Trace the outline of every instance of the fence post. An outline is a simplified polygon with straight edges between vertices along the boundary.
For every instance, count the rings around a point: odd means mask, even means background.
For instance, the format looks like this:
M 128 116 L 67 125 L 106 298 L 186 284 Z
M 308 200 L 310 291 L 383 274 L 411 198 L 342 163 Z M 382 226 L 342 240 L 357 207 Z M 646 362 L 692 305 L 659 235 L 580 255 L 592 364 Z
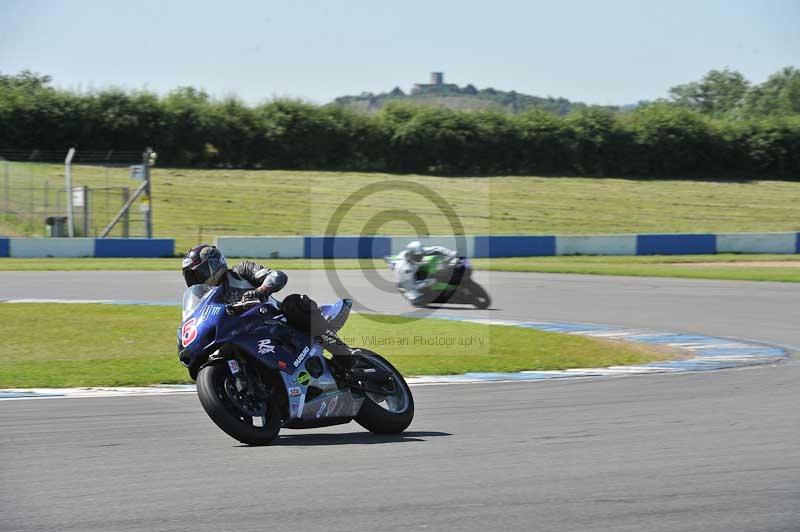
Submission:
M 83 237 L 89 237 L 89 221 L 90 215 L 89 200 L 90 202 L 89 193 L 89 186 L 83 186 L 83 198 L 84 202 L 83 209 Z
M 129 238 L 129 212 L 130 211 L 126 210 L 123 217 L 122 222 L 122 238 Z M 122 190 L 122 205 L 124 206 L 128 201 L 130 197 L 130 191 L 128 187 L 124 187 Z
M 72 167 L 71 163 L 75 153 L 75 148 L 70 148 L 65 160 L 65 183 L 66 201 L 67 215 L 68 235 L 70 238 L 74 237 L 73 216 L 72 180 Z
M 9 206 L 9 162 L 5 160 L 4 179 L 4 211 L 7 215 L 10 213 Z
M 48 181 L 44 181 L 44 199 L 43 203 L 44 211 L 44 217 L 47 218 L 49 213 L 49 185 Z
M 147 238 L 153 238 L 152 217 L 152 207 L 153 207 L 151 186 L 150 175 L 151 177 L 150 167 L 155 161 L 155 153 L 149 146 L 145 151 L 143 157 L 145 188 L 144 193 L 146 209 L 144 213 L 146 233 Z

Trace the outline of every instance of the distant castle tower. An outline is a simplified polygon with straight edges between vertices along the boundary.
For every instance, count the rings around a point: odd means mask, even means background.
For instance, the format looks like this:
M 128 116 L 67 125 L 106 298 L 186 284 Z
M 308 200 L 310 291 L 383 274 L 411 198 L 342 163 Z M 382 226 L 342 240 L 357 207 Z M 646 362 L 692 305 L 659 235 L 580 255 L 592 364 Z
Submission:
M 422 91 L 433 89 L 443 89 L 446 85 L 444 82 L 444 72 L 430 72 L 430 83 L 425 84 L 421 83 L 415 83 L 411 93 L 416 93 Z M 451 86 L 455 88 L 455 85 Z

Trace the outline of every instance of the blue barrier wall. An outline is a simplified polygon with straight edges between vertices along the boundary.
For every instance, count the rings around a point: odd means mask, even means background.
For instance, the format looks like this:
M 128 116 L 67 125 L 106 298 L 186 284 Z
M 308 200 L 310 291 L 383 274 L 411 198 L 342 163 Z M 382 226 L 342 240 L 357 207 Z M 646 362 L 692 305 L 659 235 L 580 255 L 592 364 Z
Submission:
M 556 237 L 552 236 L 491 236 L 476 236 L 474 244 L 474 257 L 502 257 L 525 256 L 553 256 L 556 252 Z
M 716 236 L 712 234 L 653 234 L 649 235 L 637 235 L 637 255 L 661 255 L 684 254 L 712 254 L 716 253 Z
M 41 257 L 63 258 L 68 257 L 97 257 L 108 258 L 113 257 L 132 258 L 151 257 L 173 257 L 175 252 L 173 239 L 106 238 L 32 238 L 0 237 L 0 257 L 30 258 Z
M 147 239 L 103 238 L 94 240 L 94 257 L 102 257 L 106 258 L 115 257 L 170 257 L 174 256 L 175 250 L 174 240 L 170 239 Z
M 736 253 L 800 253 L 800 232 L 778 233 L 667 234 L 562 236 L 530 235 L 496 235 L 466 236 L 467 254 L 472 257 L 510 257 L 572 255 L 658 255 Z M 223 251 L 232 257 L 242 256 L 272 258 L 278 257 L 325 258 L 378 258 L 398 252 L 415 236 L 381 236 L 373 237 L 347 236 L 327 237 L 323 236 L 291 237 L 254 236 L 250 237 L 219 237 L 218 243 Z M 0 257 L 173 257 L 175 251 L 173 239 L 110 238 L 106 239 L 76 238 L 32 238 L 0 237 Z M 420 238 L 427 245 L 441 245 L 453 249 L 453 235 Z M 227 247 L 236 252 L 228 253 Z
M 391 246 L 391 237 L 370 237 L 348 236 L 329 237 L 304 237 L 304 258 L 380 258 L 390 254 Z

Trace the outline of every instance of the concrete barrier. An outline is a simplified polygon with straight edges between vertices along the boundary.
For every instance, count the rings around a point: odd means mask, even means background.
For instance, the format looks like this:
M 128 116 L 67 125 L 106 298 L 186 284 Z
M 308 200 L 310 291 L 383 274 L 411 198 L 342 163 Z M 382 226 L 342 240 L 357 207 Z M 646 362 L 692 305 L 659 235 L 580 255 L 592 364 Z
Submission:
M 467 246 L 463 252 L 470 257 L 476 256 L 475 241 L 476 237 L 470 236 L 466 236 L 459 238 L 453 235 L 448 235 L 421 237 L 410 236 L 395 236 L 391 237 L 391 254 L 396 254 L 402 252 L 411 241 L 419 240 L 423 246 L 442 246 L 450 249 L 459 251 L 459 244 Z
M 215 244 L 226 256 L 235 257 L 270 258 L 305 258 L 305 237 L 241 236 L 225 236 L 216 238 Z
M 219 237 L 216 244 L 228 255 L 270 258 L 289 257 L 321 258 L 326 257 L 341 258 L 377 257 L 402 252 L 410 241 L 419 240 L 425 246 L 437 245 L 456 250 L 460 247 L 466 247 L 466 255 L 472 257 L 510 257 L 572 255 L 654 255 L 734 253 L 800 253 L 800 233 L 786 233 L 664 234 L 582 235 L 552 236 L 548 235 L 489 235 L 467 236 L 460 239 L 452 235 L 417 237 L 413 235 L 384 237 L 339 236 L 335 237 L 314 236 L 302 237 Z
M 798 248 L 798 233 L 726 233 L 717 235 L 717 244 L 716 249 L 717 253 L 759 253 L 792 254 L 800 252 Z
M 174 257 L 174 239 L 138 239 L 110 238 L 106 239 L 84 238 L 34 238 L 0 237 L 0 256 L 16 258 L 37 258 L 126 257 L 136 258 L 143 257 Z
M 556 236 L 556 255 L 637 255 L 637 239 L 636 235 L 596 235 L 592 236 Z
M 121 257 L 140 258 L 172 257 L 175 253 L 175 244 L 173 239 L 121 238 L 102 238 L 94 240 L 94 257 L 103 258 Z
M 92 257 L 94 254 L 94 238 L 15 238 L 11 237 L 9 244 L 9 256 L 17 258 L 36 258 L 59 257 L 63 258 L 78 257 Z
M 313 237 L 305 237 L 304 244 L 304 257 L 309 258 L 379 258 L 390 254 L 392 238 L 388 237 L 377 236 L 373 237 L 349 236 L 337 236 L 333 237 L 323 236 L 315 236 Z
M 689 254 L 712 254 L 716 253 L 716 235 L 712 234 L 646 234 L 644 235 L 637 235 L 637 255 L 666 255 Z
M 533 236 L 515 235 L 501 236 L 489 235 L 487 236 L 476 236 L 474 246 L 474 257 L 503 257 L 526 256 L 554 256 L 556 251 L 556 236 Z

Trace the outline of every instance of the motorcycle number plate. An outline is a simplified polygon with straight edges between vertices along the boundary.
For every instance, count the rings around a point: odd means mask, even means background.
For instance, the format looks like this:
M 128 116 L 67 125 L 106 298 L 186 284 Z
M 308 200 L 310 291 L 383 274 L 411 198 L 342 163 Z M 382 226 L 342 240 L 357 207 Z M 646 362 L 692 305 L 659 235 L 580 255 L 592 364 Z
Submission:
M 227 362 L 232 375 L 235 375 L 240 372 L 240 368 L 237 361 L 235 360 L 228 360 Z

